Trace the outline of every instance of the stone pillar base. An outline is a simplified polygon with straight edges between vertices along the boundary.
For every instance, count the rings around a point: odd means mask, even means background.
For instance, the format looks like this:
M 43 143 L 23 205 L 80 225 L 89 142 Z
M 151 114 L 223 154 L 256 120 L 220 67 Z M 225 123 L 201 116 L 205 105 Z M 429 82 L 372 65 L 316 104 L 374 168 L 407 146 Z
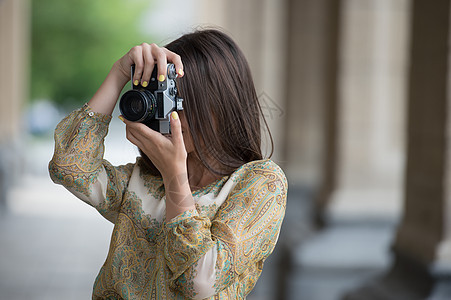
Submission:
M 358 289 L 346 293 L 341 300 L 422 300 L 426 299 L 431 300 L 440 300 L 451 299 L 451 286 L 448 281 L 451 280 L 451 274 L 438 276 L 438 274 L 432 274 L 431 269 L 398 254 L 392 267 L 386 274 L 372 280 Z
M 451 266 L 445 266 L 447 267 L 435 268 L 433 272 L 432 272 L 435 279 L 435 283 L 433 289 L 430 294 L 430 296 L 426 299 L 431 300 L 447 300 L 451 299 Z

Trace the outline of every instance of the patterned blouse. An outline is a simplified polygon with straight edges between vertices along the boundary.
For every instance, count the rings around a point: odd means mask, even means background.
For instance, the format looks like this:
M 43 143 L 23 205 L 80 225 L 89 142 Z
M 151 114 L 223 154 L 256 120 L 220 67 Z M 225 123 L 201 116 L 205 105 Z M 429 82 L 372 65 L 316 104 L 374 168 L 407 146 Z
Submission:
M 167 222 L 165 218 L 165 191 L 162 178 L 153 176 L 146 171 L 140 158 L 134 163 L 116 167 L 103 159 L 104 141 L 111 117 L 93 112 L 87 105 L 73 112 L 59 123 L 55 132 L 55 153 L 49 165 L 49 171 L 53 181 L 64 186 L 79 198 L 92 206 L 114 225 L 108 256 L 95 281 L 92 299 L 244 299 L 254 286 L 261 273 L 264 261 L 271 254 L 277 241 L 286 206 L 287 182 L 282 170 L 271 160 L 253 161 L 242 166 L 230 175 L 192 193 L 196 208 L 185 212 Z

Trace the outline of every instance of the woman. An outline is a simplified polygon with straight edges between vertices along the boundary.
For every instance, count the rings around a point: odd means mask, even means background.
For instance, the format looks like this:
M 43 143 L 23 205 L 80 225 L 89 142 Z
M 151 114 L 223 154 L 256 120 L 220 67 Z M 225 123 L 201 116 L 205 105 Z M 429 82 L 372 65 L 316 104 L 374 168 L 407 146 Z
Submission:
M 216 30 L 202 30 L 183 36 L 164 47 L 145 44 L 135 47 L 115 63 L 105 80 L 91 100 L 82 108 L 71 113 L 57 126 L 55 134 L 55 154 L 48 167 L 52 179 L 95 208 L 114 225 L 109 252 L 94 284 L 93 299 L 244 299 L 254 286 L 262 270 L 263 264 L 275 247 L 285 210 L 287 187 L 286 179 L 281 169 L 269 159 L 263 159 L 261 151 L 260 119 L 263 118 L 247 62 L 236 44 L 225 34 Z M 165 81 L 167 61 L 175 64 L 178 75 L 177 81 L 179 96 L 184 99 L 184 111 L 171 113 L 171 137 L 164 136 L 141 123 L 134 123 L 121 118 L 126 124 L 127 139 L 140 149 L 141 155 L 134 164 L 115 167 L 103 159 L 103 143 L 118 96 L 131 75 L 130 66 L 135 65 L 133 84 L 147 86 L 154 66 L 158 65 L 158 80 Z

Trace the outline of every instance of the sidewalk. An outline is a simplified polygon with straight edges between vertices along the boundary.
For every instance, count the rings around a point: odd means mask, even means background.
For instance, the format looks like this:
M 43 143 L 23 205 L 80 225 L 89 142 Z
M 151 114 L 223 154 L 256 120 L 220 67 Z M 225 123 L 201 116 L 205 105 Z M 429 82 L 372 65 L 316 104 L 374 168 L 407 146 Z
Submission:
M 12 191 L 11 196 L 14 200 L 9 207 L 9 211 L 3 212 L 0 218 L 0 299 L 10 300 L 37 299 L 90 299 L 93 283 L 96 275 L 106 257 L 112 228 L 112 224 L 105 220 L 95 211 L 87 205 L 76 199 L 62 188 L 55 185 L 47 177 L 27 177 L 23 186 Z

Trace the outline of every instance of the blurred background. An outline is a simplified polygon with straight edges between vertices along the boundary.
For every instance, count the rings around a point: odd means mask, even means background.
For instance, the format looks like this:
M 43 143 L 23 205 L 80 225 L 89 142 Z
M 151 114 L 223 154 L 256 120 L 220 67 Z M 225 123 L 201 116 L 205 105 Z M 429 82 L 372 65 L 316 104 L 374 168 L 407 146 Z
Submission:
M 96 212 L 49 179 L 47 165 L 53 153 L 53 129 L 63 117 L 89 100 L 108 72 L 113 63 L 135 45 L 145 41 L 162 45 L 199 27 L 219 27 L 232 36 L 246 54 L 252 70 L 259 98 L 275 142 L 273 160 L 283 168 L 290 182 L 286 216 L 276 250 L 267 261 L 262 275 L 248 299 L 304 299 L 309 300 L 348 299 L 451 299 L 451 172 L 449 76 L 450 0 L 175 0 L 162 1 L 128 0 L 65 1 L 47 0 L 0 0 L 0 299 L 89 299 L 95 277 L 106 257 L 112 226 Z M 106 143 L 105 157 L 115 165 L 133 161 L 138 152 L 125 138 L 124 126 L 114 117 Z

